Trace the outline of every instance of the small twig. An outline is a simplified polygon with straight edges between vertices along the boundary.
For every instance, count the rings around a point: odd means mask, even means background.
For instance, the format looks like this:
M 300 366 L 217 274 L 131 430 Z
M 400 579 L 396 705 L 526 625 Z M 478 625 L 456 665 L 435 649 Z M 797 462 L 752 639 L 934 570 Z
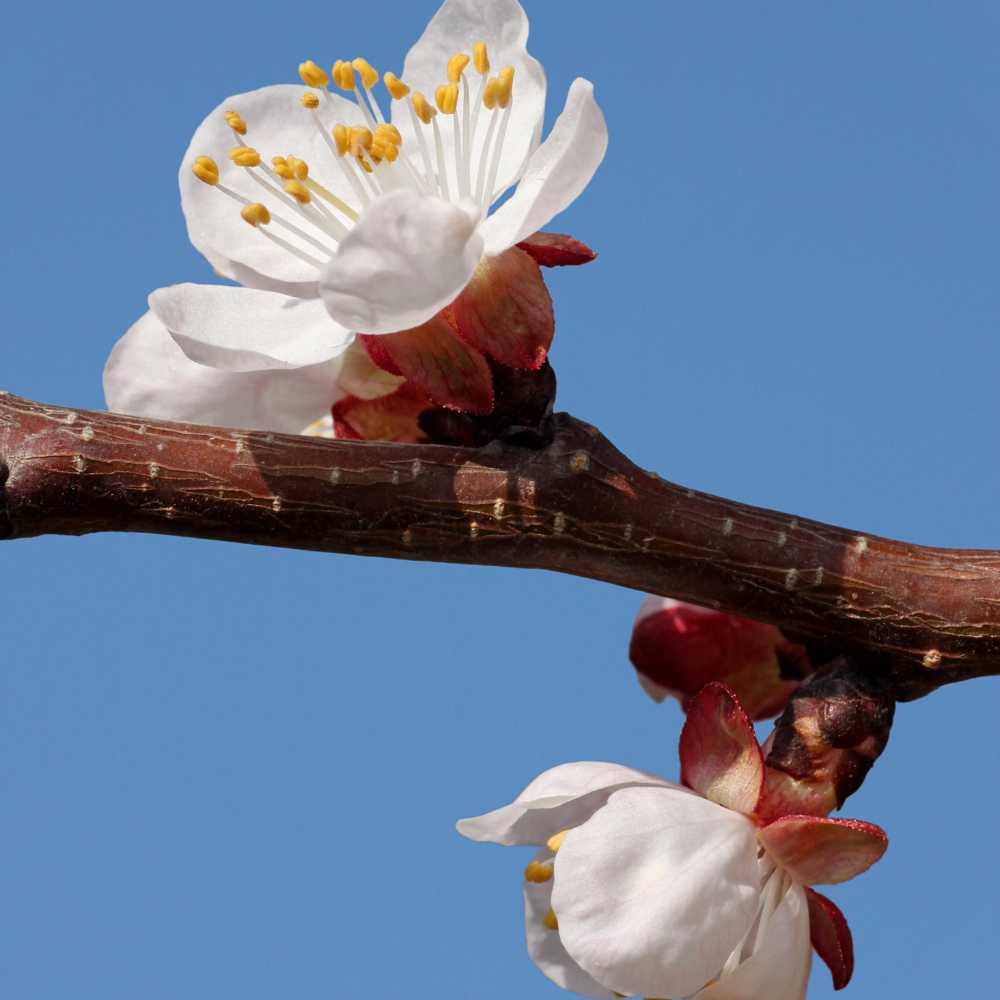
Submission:
M 1000 552 L 936 549 L 896 542 L 694 492 L 637 468 L 595 429 L 565 414 L 557 415 L 555 441 L 536 451 L 495 442 L 481 449 L 315 439 L 181 424 L 46 406 L 3 393 L 0 404 L 0 538 L 107 531 L 139 531 L 397 558 L 551 569 L 674 597 L 778 625 L 878 659 L 905 700 L 942 684 L 1000 672 Z

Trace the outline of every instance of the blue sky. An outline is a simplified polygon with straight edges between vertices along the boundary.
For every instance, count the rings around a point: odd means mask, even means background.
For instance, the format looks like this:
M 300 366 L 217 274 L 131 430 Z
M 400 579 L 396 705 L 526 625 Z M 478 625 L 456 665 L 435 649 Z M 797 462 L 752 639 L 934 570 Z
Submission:
M 143 536 L 109 535 L 5 543 L 0 588 L 0 995 L 21 998 L 308 998 L 348 994 L 555 998 L 559 993 L 525 957 L 519 882 L 530 853 L 472 844 L 454 834 L 453 821 L 504 804 L 544 768 L 575 759 L 606 759 L 675 776 L 680 711 L 646 701 L 625 658 L 630 624 L 641 594 L 541 572 L 410 564 Z M 588 190 L 551 228 L 578 236 L 602 254 L 592 266 L 547 273 L 556 311 L 557 405 L 595 424 L 639 464 L 690 487 L 867 531 L 929 544 L 1000 549 L 998 270 L 1000 243 L 1000 5 L 981 3 L 528 3 L 532 50 L 548 71 L 550 126 L 575 75 L 592 79 L 612 136 L 608 156 Z M 24 4 L 5 13 L 1 140 L 9 179 L 2 211 L 3 389 L 48 402 L 100 409 L 103 360 L 159 285 L 216 279 L 187 242 L 175 174 L 194 128 L 226 95 L 296 78 L 297 63 L 360 56 L 396 73 L 435 4 L 305 5 L 252 3 Z M 843 814 L 882 824 L 891 837 L 887 857 L 864 878 L 830 891 L 854 927 L 858 969 L 846 996 L 988 994 L 1000 971 L 994 929 L 998 681 L 983 679 L 899 708 L 889 748 Z M 826 968 L 816 967 L 810 997 L 832 995 Z

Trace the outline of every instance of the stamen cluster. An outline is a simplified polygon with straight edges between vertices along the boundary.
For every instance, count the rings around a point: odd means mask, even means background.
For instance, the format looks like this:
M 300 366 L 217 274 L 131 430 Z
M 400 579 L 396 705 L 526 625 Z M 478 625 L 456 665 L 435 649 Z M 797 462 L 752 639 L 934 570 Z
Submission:
M 218 164 L 208 156 L 198 156 L 191 168 L 197 177 L 239 203 L 241 217 L 274 243 L 320 271 L 332 257 L 365 206 L 384 193 L 406 187 L 453 203 L 474 197 L 485 219 L 493 198 L 512 102 L 514 68 L 508 65 L 491 78 L 486 43 L 475 42 L 471 56 L 458 52 L 447 61 L 445 80 L 435 91 L 433 103 L 390 72 L 383 79 L 392 101 L 405 103 L 416 136 L 420 166 L 403 150 L 403 137 L 397 127 L 387 122 L 372 91 L 380 75 L 365 59 L 337 60 L 329 75 L 311 60 L 299 65 L 301 81 L 324 96 L 309 91 L 302 96 L 301 105 L 309 114 L 354 195 L 355 205 L 348 204 L 312 175 L 306 161 L 292 154 L 272 156 L 269 167 L 258 150 L 243 141 L 250 127 L 236 110 L 225 111 L 225 119 L 238 144 L 228 151 L 228 159 L 246 170 L 271 203 L 253 202 L 220 182 Z M 337 89 L 354 95 L 366 123 L 362 126 L 345 123 L 329 89 L 331 81 Z M 446 155 L 438 113 L 452 117 L 455 153 Z M 477 161 L 475 143 L 484 107 L 489 119 Z M 481 80 L 476 97 L 472 99 L 467 70 L 470 65 Z M 265 228 L 274 224 L 283 230 L 282 237 Z M 333 116 L 332 128 L 322 119 Z M 321 163 L 320 172 L 333 166 Z

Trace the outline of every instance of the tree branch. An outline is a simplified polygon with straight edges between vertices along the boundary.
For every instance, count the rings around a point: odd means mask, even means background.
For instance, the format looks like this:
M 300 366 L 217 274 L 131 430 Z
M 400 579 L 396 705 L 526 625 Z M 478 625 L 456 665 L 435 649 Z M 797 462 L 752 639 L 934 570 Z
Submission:
M 916 697 L 942 684 L 1000 672 L 1000 552 L 937 549 L 896 542 L 738 503 L 678 487 L 636 467 L 595 429 L 565 414 L 557 415 L 553 444 L 537 451 L 493 442 L 482 449 L 328 440 L 180 424 L 42 405 L 2 393 L 0 402 L 0 539 L 110 531 L 139 531 L 395 558 L 550 569 L 677 598 L 772 623 L 851 650 L 890 674 L 902 698 Z

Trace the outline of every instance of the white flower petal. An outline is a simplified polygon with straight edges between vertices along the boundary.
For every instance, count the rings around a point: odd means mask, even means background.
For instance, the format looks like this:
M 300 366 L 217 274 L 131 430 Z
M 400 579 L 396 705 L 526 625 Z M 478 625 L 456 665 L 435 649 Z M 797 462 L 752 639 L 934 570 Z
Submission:
M 532 960 L 547 977 L 562 988 L 584 996 L 612 1000 L 615 993 L 599 984 L 572 959 L 562 944 L 558 931 L 547 927 L 541 922 L 551 909 L 551 896 L 554 882 L 551 878 L 545 883 L 524 882 L 525 920 L 528 953 Z M 533 860 L 541 864 L 551 864 L 556 854 L 547 848 L 542 848 Z
M 455 299 L 468 282 L 482 255 L 482 239 L 476 230 L 480 210 L 472 198 L 456 205 L 406 189 L 387 193 L 367 207 L 333 259 L 324 267 L 319 288 L 331 317 L 358 333 L 384 334 L 418 327 Z
M 571 204 L 585 188 L 603 159 L 608 143 L 608 136 L 604 117 L 593 97 L 593 84 L 578 77 L 570 87 L 565 107 L 545 141 L 532 156 L 513 196 L 485 220 L 481 228 L 485 240 L 487 256 L 495 256 L 544 227 L 552 218 Z
M 354 336 L 331 319 L 320 299 L 303 300 L 273 292 L 227 286 L 181 284 L 154 291 L 149 297 L 150 307 L 188 357 L 200 364 L 232 372 L 244 372 L 271 369 L 290 369 L 321 363 L 342 355 Z
M 565 949 L 591 976 L 620 993 L 664 998 L 683 996 L 700 988 L 719 970 L 754 918 L 759 892 L 756 839 L 752 820 L 697 796 L 673 788 L 631 788 L 616 792 L 589 821 L 568 833 L 557 854 L 552 902 Z
M 687 795 L 694 794 L 652 774 L 614 764 L 599 762 L 576 762 L 552 768 L 533 780 L 512 804 L 481 816 L 459 821 L 456 825 L 458 832 L 472 840 L 495 842 L 506 846 L 519 845 L 542 845 L 553 834 L 582 824 L 604 805 L 612 793 L 623 788 L 648 785 L 676 789 Z
M 723 980 L 696 993 L 696 1000 L 805 1000 L 812 959 L 808 904 L 802 887 L 794 882 L 767 925 L 762 947 Z
M 228 98 L 199 126 L 183 159 L 179 175 L 182 205 L 191 241 L 220 272 L 249 286 L 304 297 L 318 296 L 318 270 L 269 240 L 240 217 L 240 204 L 194 176 L 190 168 L 197 156 L 209 156 L 218 164 L 220 182 L 252 202 L 260 202 L 276 214 L 324 242 L 334 252 L 336 244 L 251 178 L 247 169 L 237 166 L 226 157 L 239 138 L 227 125 L 223 112 L 235 109 L 249 125 L 242 141 L 260 152 L 263 164 L 270 166 L 272 157 L 292 154 L 308 163 L 311 177 L 356 210 L 361 207 L 342 171 L 300 100 L 306 89 L 301 85 L 276 85 Z M 332 104 L 324 95 L 317 111 L 328 132 L 337 120 L 349 126 L 365 124 L 357 104 L 334 94 Z M 322 261 L 326 257 L 272 221 L 267 231 L 298 246 Z M 253 169 L 256 176 L 265 177 L 262 167 Z
M 495 187 L 495 198 L 517 181 L 540 140 L 543 125 L 546 85 L 544 70 L 539 62 L 527 53 L 528 20 L 517 0 L 446 0 L 406 58 L 401 79 L 414 90 L 420 91 L 433 105 L 435 90 L 446 78 L 445 72 L 449 58 L 458 52 L 471 56 L 474 42 L 485 41 L 491 66 L 489 76 L 496 76 L 500 69 L 510 64 L 515 70 L 511 111 Z M 404 149 L 415 163 L 421 163 L 411 117 L 403 101 L 393 101 L 392 121 L 403 137 Z M 438 115 L 438 121 L 444 146 L 449 184 L 455 184 L 454 128 L 449 116 Z M 471 180 L 474 188 L 484 139 L 488 128 L 490 113 L 483 107 L 480 111 L 473 147 Z M 478 98 L 481 79 L 470 62 L 465 72 L 472 102 Z M 424 133 L 433 151 L 432 133 L 428 128 Z M 462 113 L 461 99 L 458 114 Z
M 109 410 L 130 415 L 203 424 L 298 434 L 312 423 L 325 417 L 343 393 L 335 384 L 339 360 L 289 371 L 230 373 L 200 365 L 188 359 L 151 311 L 134 324 L 113 349 L 104 369 L 104 391 Z

